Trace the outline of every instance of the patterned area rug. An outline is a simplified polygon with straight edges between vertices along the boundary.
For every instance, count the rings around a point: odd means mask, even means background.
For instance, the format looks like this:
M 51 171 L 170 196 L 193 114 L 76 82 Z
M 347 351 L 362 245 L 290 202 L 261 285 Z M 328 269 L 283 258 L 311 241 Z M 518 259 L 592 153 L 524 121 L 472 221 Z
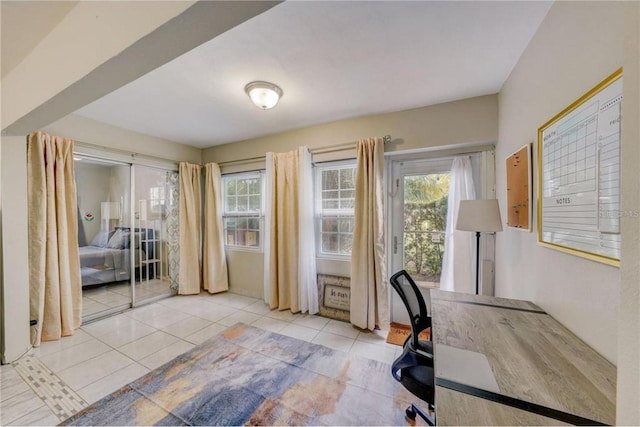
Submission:
M 392 378 L 388 364 L 337 351 L 318 345 L 241 324 L 236 325 L 88 407 L 65 421 L 61 425 L 409 425 L 404 416 L 404 409 L 413 401 L 417 400 Z
M 390 329 L 387 338 L 387 343 L 394 344 L 402 347 L 407 337 L 410 335 L 411 331 L 410 325 L 400 324 L 402 323 L 391 322 Z M 430 337 L 430 327 L 419 334 L 419 340 L 429 341 Z

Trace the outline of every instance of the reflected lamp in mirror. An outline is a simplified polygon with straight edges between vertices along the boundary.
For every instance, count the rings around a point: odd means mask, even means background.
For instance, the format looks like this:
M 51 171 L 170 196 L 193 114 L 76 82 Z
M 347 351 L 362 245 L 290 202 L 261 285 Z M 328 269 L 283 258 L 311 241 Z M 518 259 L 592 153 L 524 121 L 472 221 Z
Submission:
M 101 202 L 101 219 L 103 227 L 110 228 L 110 220 L 121 220 L 121 206 L 120 202 Z
M 149 219 L 147 213 L 147 200 L 143 199 L 142 199 L 140 200 L 139 201 L 139 207 L 138 214 L 137 218 L 142 221 L 146 221 Z

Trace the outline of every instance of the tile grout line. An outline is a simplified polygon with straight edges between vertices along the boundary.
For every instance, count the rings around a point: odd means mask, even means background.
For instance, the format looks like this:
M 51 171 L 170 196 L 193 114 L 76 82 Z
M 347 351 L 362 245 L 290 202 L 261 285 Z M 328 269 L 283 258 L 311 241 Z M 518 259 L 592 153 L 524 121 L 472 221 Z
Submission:
M 42 362 L 37 357 L 31 356 L 26 356 L 12 364 L 19 375 L 30 387 L 35 393 L 53 413 L 58 419 L 62 421 L 88 406 L 87 402 L 78 395 L 72 388 L 67 385 Z
M 13 418 L 8 421 L 1 416 L 5 413 L 0 414 L 0 421 L 1 425 L 10 425 L 15 424 L 15 421 L 29 415 L 34 412 L 39 410 L 46 405 L 44 403 L 40 398 L 41 404 L 38 408 L 30 410 L 29 412 L 24 413 L 20 413 L 16 415 L 14 414 Z M 27 393 L 33 393 L 33 389 L 29 388 L 16 394 L 0 402 L 0 409 L 4 409 L 3 405 L 7 405 L 6 401 L 17 398 Z

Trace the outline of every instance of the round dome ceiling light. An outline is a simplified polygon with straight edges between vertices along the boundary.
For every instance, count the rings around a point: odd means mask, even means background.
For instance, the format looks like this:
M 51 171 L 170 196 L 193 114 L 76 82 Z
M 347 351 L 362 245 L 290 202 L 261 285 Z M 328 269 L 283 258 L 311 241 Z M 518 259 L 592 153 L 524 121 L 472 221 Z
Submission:
M 245 91 L 252 101 L 258 108 L 265 109 L 269 109 L 275 107 L 283 94 L 282 89 L 276 85 L 265 81 L 255 81 L 245 85 Z

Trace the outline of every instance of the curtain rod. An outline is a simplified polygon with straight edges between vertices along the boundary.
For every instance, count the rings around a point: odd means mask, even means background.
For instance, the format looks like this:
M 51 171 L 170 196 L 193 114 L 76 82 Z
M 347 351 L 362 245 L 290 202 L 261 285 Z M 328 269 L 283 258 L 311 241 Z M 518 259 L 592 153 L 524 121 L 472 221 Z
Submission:
M 309 150 L 311 154 L 323 154 L 342 151 L 349 148 L 353 148 L 353 145 L 357 142 L 350 142 L 346 143 L 342 143 Z M 266 159 L 266 155 L 234 160 L 225 161 L 217 164 L 220 166 L 234 164 L 238 164 L 251 163 L 264 160 Z M 383 143 L 385 144 L 391 142 L 391 135 L 385 135 L 383 138 Z
M 88 143 L 83 141 L 74 140 L 74 147 L 77 146 L 81 148 L 93 149 L 101 151 L 108 153 L 112 153 L 125 155 L 131 157 L 132 162 L 139 158 L 144 159 L 177 165 L 179 164 L 179 162 L 172 160 L 155 156 L 143 154 L 138 153 L 122 149 L 109 147 L 105 147 L 97 144 Z
M 424 148 L 414 149 L 398 152 L 386 152 L 384 156 L 393 160 L 401 161 L 415 159 L 417 153 L 423 158 L 441 157 L 444 156 L 468 155 L 477 154 L 495 149 L 495 145 L 490 143 L 485 144 L 457 145 L 452 147 L 444 146 L 432 147 L 425 149 Z

